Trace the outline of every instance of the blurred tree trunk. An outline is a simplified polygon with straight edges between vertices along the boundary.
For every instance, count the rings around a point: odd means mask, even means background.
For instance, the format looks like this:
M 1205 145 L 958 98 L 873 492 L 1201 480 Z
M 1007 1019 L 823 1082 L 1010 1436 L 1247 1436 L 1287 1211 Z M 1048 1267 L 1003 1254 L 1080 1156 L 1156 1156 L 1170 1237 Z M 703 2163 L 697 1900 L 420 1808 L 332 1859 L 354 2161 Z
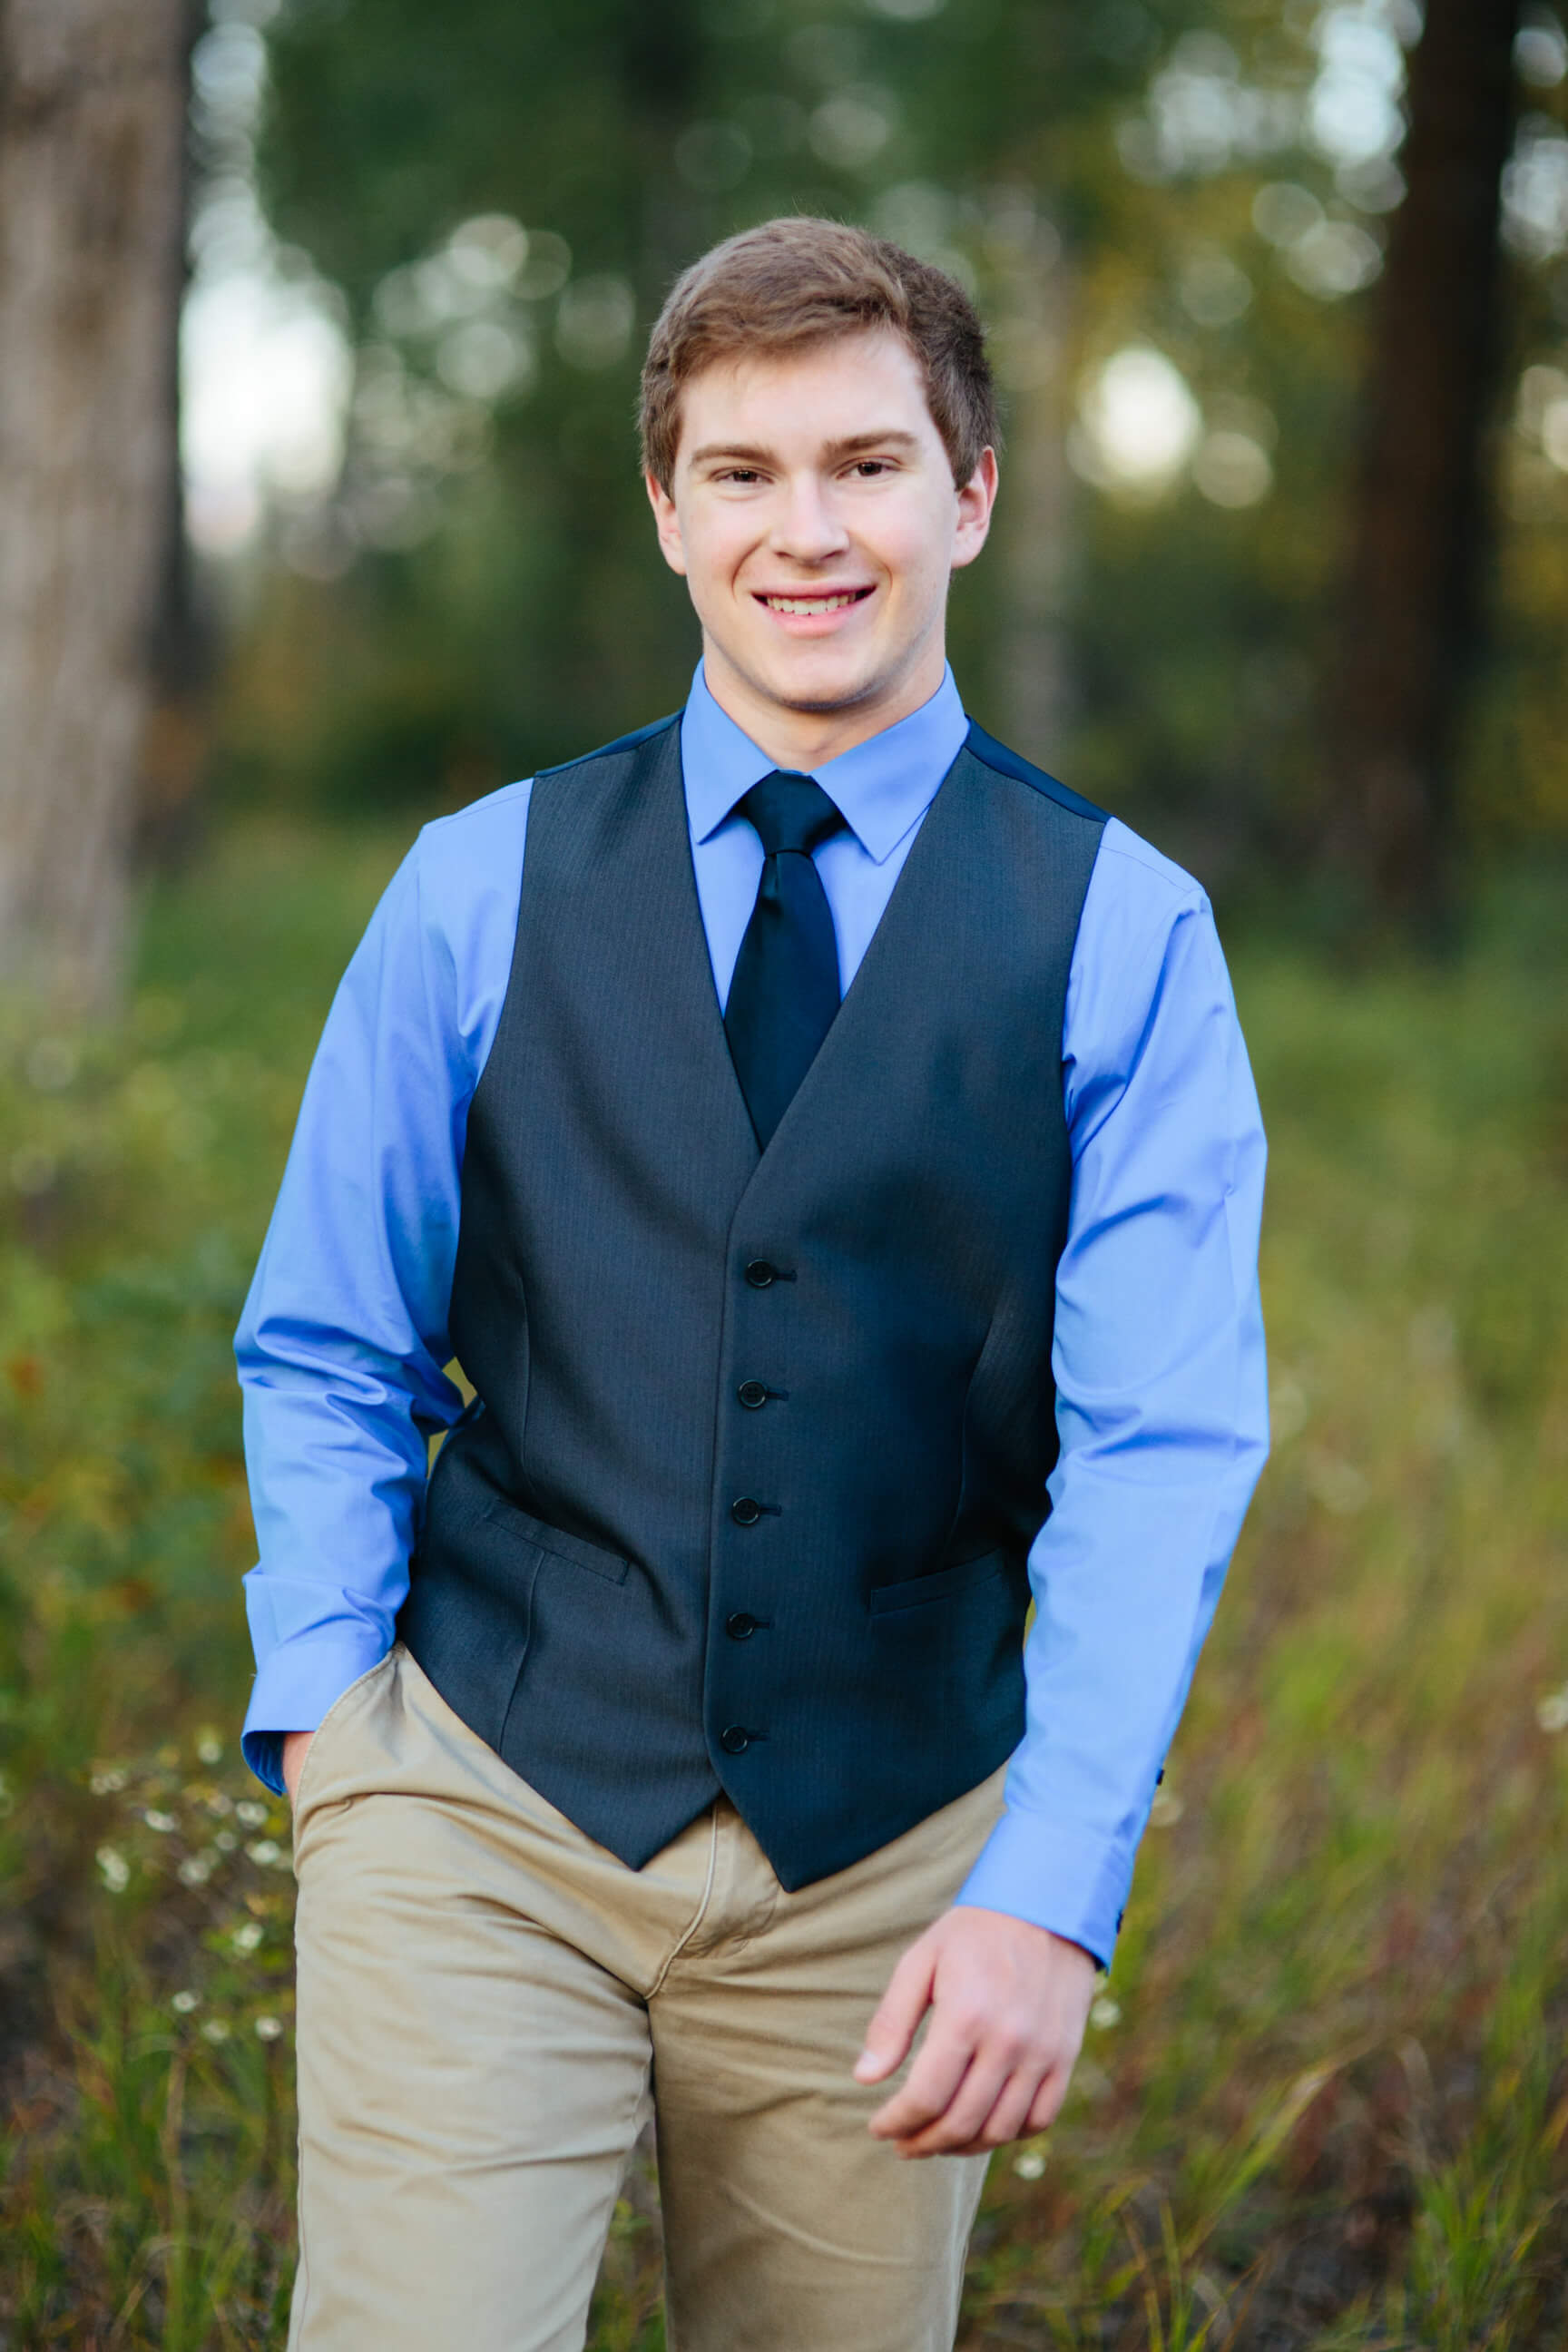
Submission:
M 618 38 L 623 85 L 637 163 L 638 237 L 637 253 L 639 307 L 648 310 L 647 326 L 661 306 L 675 275 L 703 244 L 701 211 L 690 190 L 682 187 L 675 164 L 676 140 L 693 111 L 701 84 L 707 38 L 693 0 L 664 0 L 655 8 L 645 0 L 624 0 Z
M 1374 307 L 1349 572 L 1329 702 L 1337 794 L 1330 849 L 1377 909 L 1415 932 L 1434 936 L 1444 929 L 1452 832 L 1454 770 L 1467 685 L 1475 657 L 1488 507 L 1488 424 L 1498 341 L 1500 187 L 1514 122 L 1511 50 L 1521 12 L 1518 0 L 1426 0 L 1425 28 L 1410 61 L 1406 103 L 1409 129 L 1400 159 L 1408 192 L 1392 220 L 1386 260 Z
M 182 274 L 184 152 L 189 30 L 185 0 L 0 0 L 0 982 L 68 1013 L 111 1010 L 121 984 L 127 944 L 130 851 L 176 454 L 170 383 Z
M 214 614 L 200 591 L 187 532 L 184 488 L 177 456 L 181 412 L 179 320 L 190 278 L 185 234 L 192 212 L 193 153 L 189 137 L 181 139 L 176 229 L 169 257 L 175 281 L 163 353 L 162 394 L 171 460 L 166 471 L 155 588 L 148 635 L 148 704 L 142 730 L 132 854 L 132 872 L 174 872 L 184 866 L 201 839 L 210 736 L 210 691 L 218 663 L 219 641 Z M 183 0 L 185 33 L 179 66 L 181 107 L 189 109 L 191 49 L 207 20 L 206 0 Z
M 997 681 L 1005 740 L 1050 771 L 1061 758 L 1071 706 L 1066 614 L 1073 527 L 1073 479 L 1066 457 L 1070 414 L 1069 361 L 1074 289 L 1071 265 L 1047 222 L 1014 269 L 1001 274 L 1004 289 L 1000 358 L 1008 398 L 997 560 L 1003 579 Z

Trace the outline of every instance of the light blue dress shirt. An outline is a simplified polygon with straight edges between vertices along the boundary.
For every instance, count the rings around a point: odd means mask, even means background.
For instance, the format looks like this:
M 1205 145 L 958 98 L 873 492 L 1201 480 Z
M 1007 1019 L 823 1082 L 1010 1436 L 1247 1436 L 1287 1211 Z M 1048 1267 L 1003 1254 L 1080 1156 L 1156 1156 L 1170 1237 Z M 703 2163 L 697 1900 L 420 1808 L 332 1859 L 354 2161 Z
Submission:
M 1110 1958 L 1153 1790 L 1268 1443 L 1265 1358 L 1256 1267 L 1265 1153 L 1257 1100 L 1210 908 L 1198 885 L 1113 818 L 1105 825 L 1071 962 L 1061 1056 L 1074 1176 L 1068 1234 L 1059 1267 L 1053 1359 L 1061 1454 L 1047 1484 L 1053 1509 L 1029 1555 L 1035 1616 L 1026 1646 L 1026 1731 L 1007 1772 L 1005 1810 L 958 1900 L 1019 1916 Z M 244 1736 L 245 1755 L 267 1785 L 279 1790 L 282 1733 L 315 1727 L 331 1704 L 390 1647 L 423 1504 L 429 1433 L 453 1424 L 462 1399 L 445 1371 L 467 1112 L 500 1022 L 516 931 L 531 786 L 523 782 L 426 826 L 390 884 L 339 987 L 308 1082 L 282 1186 L 237 1338 L 259 1561 L 245 1580 L 258 1670 Z M 843 986 L 851 982 L 967 722 L 951 674 L 915 714 L 813 771 L 847 822 L 814 854 L 835 920 Z M 723 1004 L 761 876 L 763 847 L 735 802 L 775 765 L 720 708 L 699 668 L 682 719 L 681 751 L 696 885 L 717 994 Z

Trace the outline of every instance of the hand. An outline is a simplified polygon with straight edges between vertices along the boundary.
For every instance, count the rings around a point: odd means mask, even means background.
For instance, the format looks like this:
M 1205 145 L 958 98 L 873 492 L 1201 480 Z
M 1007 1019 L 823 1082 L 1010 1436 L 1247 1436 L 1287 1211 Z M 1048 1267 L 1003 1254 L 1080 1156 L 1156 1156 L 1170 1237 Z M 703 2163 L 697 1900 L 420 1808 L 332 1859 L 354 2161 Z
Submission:
M 873 2116 L 868 2128 L 906 2158 L 983 2153 L 1049 2126 L 1062 2103 L 1084 2035 L 1097 1964 L 1084 1948 L 1016 1916 L 973 1906 L 954 1906 L 935 1922 L 901 1957 L 871 2023 L 853 2075 L 864 2084 L 882 2081 L 902 2063 L 928 2005 L 934 2011 L 925 2042 L 905 2084 Z
M 296 1731 L 284 1735 L 281 1763 L 287 1792 L 291 1804 L 295 1799 L 307 1752 L 314 1736 L 314 1732 Z

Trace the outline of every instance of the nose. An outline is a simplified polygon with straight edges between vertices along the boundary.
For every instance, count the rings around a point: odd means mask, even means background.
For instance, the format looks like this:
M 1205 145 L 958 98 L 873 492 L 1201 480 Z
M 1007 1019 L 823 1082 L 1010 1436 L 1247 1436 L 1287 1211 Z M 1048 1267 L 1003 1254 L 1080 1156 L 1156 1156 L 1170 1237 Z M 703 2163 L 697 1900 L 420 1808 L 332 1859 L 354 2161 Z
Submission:
M 835 513 L 827 487 L 816 474 L 804 474 L 790 480 L 787 498 L 771 536 L 774 552 L 803 563 L 820 562 L 844 551 L 849 544 L 849 534 Z

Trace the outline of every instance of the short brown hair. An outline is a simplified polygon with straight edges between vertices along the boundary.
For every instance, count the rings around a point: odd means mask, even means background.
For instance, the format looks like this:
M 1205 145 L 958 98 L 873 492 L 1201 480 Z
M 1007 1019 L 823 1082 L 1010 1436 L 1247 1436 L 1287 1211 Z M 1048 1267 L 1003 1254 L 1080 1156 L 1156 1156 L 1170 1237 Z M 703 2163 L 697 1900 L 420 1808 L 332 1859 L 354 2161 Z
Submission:
M 642 374 L 638 417 L 644 467 L 668 493 L 671 488 L 679 435 L 681 388 L 713 362 L 752 353 L 797 352 L 848 333 L 888 327 L 901 337 L 922 370 L 931 416 L 944 444 L 957 485 L 968 484 L 984 449 L 999 442 L 994 386 L 979 318 L 966 293 L 950 276 L 864 229 L 811 216 L 778 217 L 728 239 L 704 255 L 678 278 L 653 329 Z

